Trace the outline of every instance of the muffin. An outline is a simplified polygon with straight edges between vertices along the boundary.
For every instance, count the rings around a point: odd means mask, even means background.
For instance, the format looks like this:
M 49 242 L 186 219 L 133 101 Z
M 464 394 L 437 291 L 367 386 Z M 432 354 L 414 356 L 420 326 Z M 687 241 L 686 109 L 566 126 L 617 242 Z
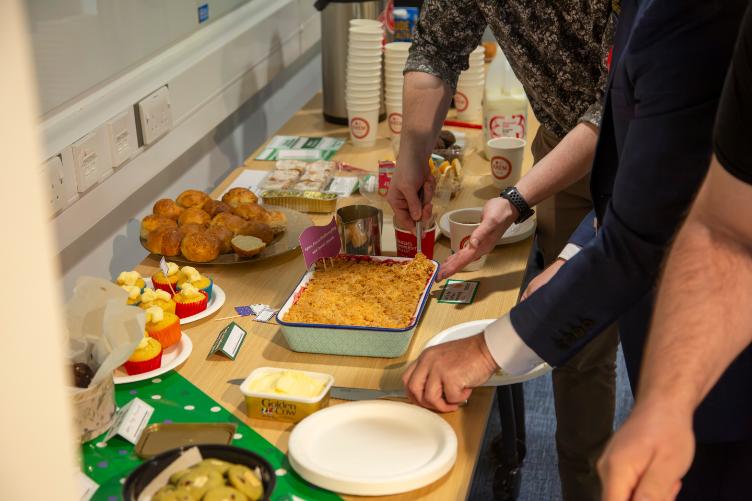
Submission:
M 224 202 L 215 200 L 209 200 L 203 205 L 202 209 L 209 214 L 212 218 L 218 214 L 225 212 L 232 212 L 233 207 Z
M 241 217 L 246 220 L 264 223 L 268 222 L 269 215 L 268 211 L 256 203 L 247 203 L 238 205 L 234 208 L 233 213 Z
M 208 299 L 211 300 L 213 287 L 213 280 L 210 278 L 202 275 L 193 266 L 185 266 L 180 269 L 181 278 L 179 279 L 177 284 L 178 290 L 182 289 L 186 284 L 189 284 L 200 290 L 206 292 Z
M 185 318 L 196 314 L 206 309 L 208 304 L 208 297 L 206 293 L 189 284 L 186 284 L 173 298 L 176 304 L 176 313 L 179 318 Z
M 153 207 L 153 211 L 154 215 L 160 216 L 177 221 L 180 215 L 184 209 L 181 207 L 174 201 L 170 199 L 160 199 L 155 203 Z
M 206 193 L 196 190 L 190 189 L 183 192 L 177 197 L 176 202 L 178 205 L 184 208 L 189 208 L 194 207 L 200 209 L 211 198 Z
M 167 218 L 166 217 L 152 214 L 153 215 L 148 215 L 142 219 L 140 227 L 140 237 L 145 240 L 151 232 L 160 227 L 169 227 L 176 228 L 177 224 L 175 220 Z
M 168 261 L 167 265 L 168 271 L 166 276 L 161 270 L 152 275 L 152 283 L 155 289 L 159 289 L 173 294 L 176 290 L 177 282 L 180 277 L 179 268 L 177 264 Z
M 233 235 L 236 235 L 238 230 L 247 222 L 244 219 L 232 213 L 220 213 L 213 218 L 209 226 L 219 226 L 224 227 L 233 232 Z
M 183 256 L 188 260 L 194 262 L 208 262 L 212 261 L 218 257 L 220 253 L 220 244 L 218 240 L 205 232 L 197 232 L 185 236 L 181 243 L 181 251 Z
M 247 221 L 237 230 L 237 235 L 247 235 L 257 237 L 267 244 L 271 242 L 274 237 L 274 233 L 268 224 L 252 221 Z
M 232 238 L 232 245 L 233 249 L 239 256 L 248 257 L 252 257 L 258 255 L 267 246 L 262 240 L 253 236 L 239 235 Z
M 161 366 L 161 361 L 163 352 L 161 344 L 156 339 L 149 337 L 144 337 L 141 341 L 136 349 L 129 359 L 124 363 L 123 367 L 129 375 L 137 375 L 157 369 Z
M 172 294 L 164 290 L 147 288 L 142 291 L 139 307 L 146 309 L 156 305 L 166 312 L 175 314 L 175 303 L 172 299 Z
M 130 305 L 138 305 L 140 302 L 141 290 L 138 286 L 132 285 L 121 285 L 121 288 L 128 293 L 127 304 Z
M 135 271 L 122 271 L 118 276 L 116 280 L 117 285 L 124 286 L 122 285 L 137 286 L 139 289 L 143 289 L 145 286 L 145 282 L 139 272 Z
M 146 239 L 145 246 L 149 251 L 156 254 L 170 257 L 180 254 L 180 244 L 183 238 L 183 232 L 178 228 L 160 227 L 150 233 Z
M 258 200 L 257 196 L 250 190 L 246 188 L 237 187 L 231 189 L 224 194 L 222 198 L 222 201 L 231 206 L 236 207 L 242 204 L 249 203 L 256 203 Z
M 284 213 L 280 211 L 269 211 L 268 219 L 266 223 L 271 227 L 272 231 L 276 234 L 284 232 L 286 229 L 287 221 L 286 217 Z
M 220 253 L 224 254 L 232 252 L 231 241 L 234 235 L 234 233 L 225 227 L 221 226 L 210 226 L 206 231 L 207 234 L 215 238 L 219 242 L 220 248 Z
M 182 227 L 184 225 L 191 224 L 195 224 L 204 225 L 209 223 L 211 219 L 208 213 L 199 208 L 192 207 L 184 210 L 178 220 L 178 224 Z
M 181 336 L 180 321 L 176 314 L 167 312 L 156 306 L 152 306 L 146 310 L 146 331 L 149 337 L 156 339 L 161 345 L 164 350 L 180 341 Z

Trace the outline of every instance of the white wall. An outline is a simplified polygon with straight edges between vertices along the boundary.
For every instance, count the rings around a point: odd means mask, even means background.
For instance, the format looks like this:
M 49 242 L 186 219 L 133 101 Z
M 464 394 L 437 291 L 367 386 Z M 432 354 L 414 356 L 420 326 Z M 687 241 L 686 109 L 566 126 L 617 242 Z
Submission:
M 165 197 L 176 197 L 183 189 L 192 188 L 210 190 L 214 187 L 281 126 L 321 88 L 319 45 L 316 45 L 291 66 L 285 69 L 244 105 L 143 187 L 59 254 L 62 273 L 61 286 L 65 295 L 69 296 L 76 279 L 82 275 L 108 277 L 115 276 L 121 271 L 131 269 L 148 254 L 139 244 L 139 219 L 150 212 L 155 200 Z

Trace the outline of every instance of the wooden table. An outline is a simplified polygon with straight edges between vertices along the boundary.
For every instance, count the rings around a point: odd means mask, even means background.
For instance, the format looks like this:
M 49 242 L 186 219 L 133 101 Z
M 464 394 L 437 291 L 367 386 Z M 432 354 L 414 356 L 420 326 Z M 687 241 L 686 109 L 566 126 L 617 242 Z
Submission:
M 258 263 L 222 266 L 198 266 L 200 271 L 211 275 L 227 294 L 227 300 L 221 310 L 212 317 L 189 325 L 185 330 L 193 342 L 193 352 L 179 372 L 282 450 L 286 451 L 292 424 L 246 417 L 243 397 L 235 381 L 244 379 L 255 367 L 270 366 L 326 372 L 333 375 L 338 386 L 391 389 L 401 387 L 400 377 L 407 363 L 417 357 L 425 343 L 442 330 L 465 321 L 500 317 L 516 304 L 530 249 L 531 238 L 519 243 L 496 248 L 489 256 L 483 269 L 476 272 L 458 274 L 457 278 L 481 281 L 475 301 L 470 305 L 438 304 L 436 294 L 432 295 L 406 355 L 394 359 L 309 354 L 292 352 L 288 347 L 278 326 L 255 322 L 247 318 L 234 319 L 249 334 L 235 362 L 219 356 L 206 356 L 219 331 L 229 322 L 211 320 L 234 314 L 233 306 L 260 303 L 280 307 L 305 271 L 302 254 L 296 251 Z M 428 499 L 439 500 L 460 499 L 468 495 L 493 400 L 494 388 L 482 388 L 474 391 L 467 406 L 456 412 L 441 416 L 455 429 L 458 440 L 458 455 L 455 467 L 440 480 L 419 490 L 379 499 L 402 500 Z M 492 186 L 488 164 L 477 151 L 482 141 L 482 132 L 471 129 L 457 129 L 466 132 L 470 146 L 477 149 L 465 159 L 465 185 L 458 198 L 452 202 L 451 208 L 482 206 L 484 201 L 498 195 L 498 189 Z M 321 96 L 317 95 L 293 117 L 277 134 L 312 136 L 348 136 L 348 128 L 325 123 L 321 113 Z M 378 170 L 377 160 L 394 159 L 386 125 L 384 121 L 380 126 L 377 144 L 372 148 L 356 148 L 346 143 L 335 158 L 368 170 Z M 212 196 L 218 196 L 246 168 L 270 170 L 274 162 L 254 161 L 255 151 L 244 165 L 232 172 L 214 191 Z M 437 242 L 434 258 L 441 263 L 449 254 L 449 240 L 443 237 Z M 158 270 L 158 261 L 150 255 L 137 269 L 147 277 Z M 332 215 L 317 215 L 311 218 L 317 225 L 329 222 Z M 340 203 L 346 205 L 364 201 L 359 195 Z M 525 153 L 525 168 L 532 164 L 529 146 Z M 530 123 L 529 138 L 534 136 L 538 123 Z

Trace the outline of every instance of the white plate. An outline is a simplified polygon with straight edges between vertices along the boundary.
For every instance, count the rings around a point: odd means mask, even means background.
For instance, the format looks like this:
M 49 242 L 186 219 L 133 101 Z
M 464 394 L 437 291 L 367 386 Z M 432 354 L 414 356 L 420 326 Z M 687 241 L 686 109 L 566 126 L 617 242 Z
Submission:
M 316 485 L 339 493 L 357 495 L 387 495 L 405 492 L 425 486 L 444 476 L 454 465 L 457 453 L 457 438 L 452 428 L 438 415 L 415 405 L 389 401 L 360 401 L 332 406 L 315 413 L 301 421 L 293 430 L 289 439 L 289 463 L 303 478 Z
M 121 384 L 130 383 L 149 379 L 161 375 L 177 367 L 187 359 L 192 351 L 193 346 L 189 337 L 183 332 L 180 341 L 174 345 L 164 350 L 161 362 L 161 367 L 155 370 L 135 375 L 128 375 L 122 366 L 114 371 L 114 384 Z
M 208 302 L 206 309 L 194 315 L 180 319 L 180 324 L 183 325 L 191 323 L 207 317 L 220 309 L 226 301 L 226 296 L 223 290 L 215 282 L 212 287 L 212 297 Z M 153 288 L 152 279 L 148 277 L 144 277 L 146 287 Z
M 427 342 L 424 349 L 446 342 L 466 338 L 483 332 L 486 326 L 495 321 L 497 319 L 486 319 L 467 322 L 459 324 L 444 330 L 439 333 Z M 527 373 L 519 376 L 514 376 L 502 374 L 493 376 L 482 386 L 500 386 L 514 384 L 530 380 L 550 372 L 552 369 L 548 364 L 542 363 Z
M 534 233 L 536 226 L 536 219 L 532 217 L 520 224 L 512 224 L 502 236 L 496 245 L 502 245 L 515 243 L 524 240 Z M 478 208 L 458 209 L 445 213 L 441 218 L 439 222 L 439 227 L 444 235 L 451 239 L 449 219 L 450 215 L 460 210 L 475 210 L 482 214 L 482 207 L 476 207 Z

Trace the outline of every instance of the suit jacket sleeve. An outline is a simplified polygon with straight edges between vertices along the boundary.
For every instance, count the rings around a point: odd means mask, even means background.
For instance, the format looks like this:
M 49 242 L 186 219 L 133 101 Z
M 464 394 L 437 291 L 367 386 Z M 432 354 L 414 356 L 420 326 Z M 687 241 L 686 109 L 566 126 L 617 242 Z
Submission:
M 595 211 L 590 211 L 583 219 L 573 234 L 569 238 L 568 242 L 582 248 L 595 237 Z
M 648 9 L 614 70 L 598 148 L 614 147 L 618 155 L 618 169 L 614 177 L 612 192 L 597 235 L 566 263 L 549 283 L 510 312 L 513 328 L 535 352 L 551 365 L 562 364 L 654 287 L 663 256 L 707 170 L 711 151 L 711 133 L 715 111 L 732 50 L 738 21 L 714 3 L 692 2 L 687 11 L 680 6 Z M 602 167 L 597 153 L 593 169 L 593 183 Z M 702 77 L 698 79 L 697 68 L 702 68 Z

